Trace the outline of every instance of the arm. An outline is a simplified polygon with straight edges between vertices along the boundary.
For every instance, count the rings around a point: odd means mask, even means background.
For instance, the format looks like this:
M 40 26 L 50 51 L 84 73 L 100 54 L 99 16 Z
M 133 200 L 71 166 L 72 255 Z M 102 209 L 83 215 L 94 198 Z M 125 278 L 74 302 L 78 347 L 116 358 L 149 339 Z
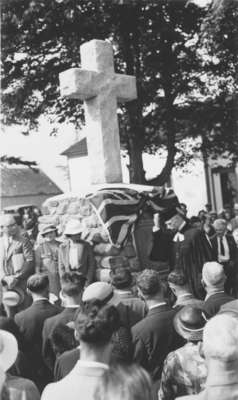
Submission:
M 174 352 L 171 352 L 167 357 L 164 363 L 163 369 L 161 377 L 160 386 L 158 394 L 158 400 L 166 400 L 175 399 L 179 394 L 177 388 L 176 379 L 173 378 L 176 376 L 176 369 L 174 368 L 176 360 L 176 358 Z
M 58 268 L 60 279 L 65 272 L 65 266 L 63 262 L 62 253 L 61 245 L 58 250 Z
M 24 262 L 21 269 L 14 277 L 18 280 L 25 280 L 31 275 L 34 273 L 34 260 L 35 262 L 34 252 L 32 244 L 28 238 L 24 237 L 22 243 L 22 249 L 24 260 Z
M 134 327 L 132 327 L 132 338 L 134 350 L 134 354 L 133 361 L 148 370 L 147 366 L 148 356 L 147 352 L 146 347 L 142 339 L 138 335 L 135 331 Z
M 87 267 L 87 284 L 93 283 L 95 276 L 96 265 L 93 251 L 92 247 L 88 244 L 86 248 L 87 254 L 87 261 L 86 259 Z
M 35 249 L 35 271 L 36 273 L 40 273 L 41 271 L 42 264 L 41 257 L 41 246 L 39 245 L 37 245 Z

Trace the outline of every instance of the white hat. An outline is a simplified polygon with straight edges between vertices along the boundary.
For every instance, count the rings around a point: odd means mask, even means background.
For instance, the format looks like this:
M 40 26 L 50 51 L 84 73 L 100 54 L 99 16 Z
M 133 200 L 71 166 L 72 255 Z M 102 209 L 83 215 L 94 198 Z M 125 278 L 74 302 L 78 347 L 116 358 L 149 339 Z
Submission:
M 69 221 L 68 222 L 65 228 L 64 234 L 67 235 L 73 235 L 78 234 L 83 232 L 83 227 L 80 221 L 75 219 L 73 221 L 73 219 Z
M 208 262 L 204 264 L 202 272 L 202 277 L 204 281 L 207 286 L 214 286 L 221 285 L 225 282 L 226 278 L 226 275 L 225 275 L 223 266 L 217 262 Z
M 22 299 L 23 301 L 21 294 L 14 290 L 9 290 L 5 292 L 4 292 L 2 296 L 2 303 L 7 306 L 11 307 L 16 306 L 22 303 Z
M 113 292 L 113 288 L 111 284 L 104 282 L 97 282 L 90 284 L 84 291 L 82 297 L 82 301 L 85 302 L 91 301 L 93 300 L 97 300 L 101 301 L 106 302 L 110 301 L 113 297 L 114 293 Z
M 3 330 L 0 330 L 0 369 L 1 369 L 5 372 L 13 365 L 16 360 L 18 352 L 18 346 L 17 341 L 13 334 Z

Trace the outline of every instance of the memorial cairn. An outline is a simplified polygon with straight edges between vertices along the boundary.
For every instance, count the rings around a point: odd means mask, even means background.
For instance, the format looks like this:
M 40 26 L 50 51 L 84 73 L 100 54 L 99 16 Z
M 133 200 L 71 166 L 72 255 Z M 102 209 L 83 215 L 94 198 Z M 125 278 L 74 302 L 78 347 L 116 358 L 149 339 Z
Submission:
M 40 228 L 45 224 L 53 224 L 57 226 L 60 234 L 63 234 L 66 223 L 72 218 L 81 221 L 84 227 L 83 238 L 91 243 L 93 247 L 97 264 L 97 280 L 108 280 L 111 267 L 124 265 L 127 258 L 132 272 L 137 272 L 144 268 L 149 266 L 149 252 L 151 248 L 153 220 L 153 213 L 162 210 L 176 201 L 176 196 L 169 191 L 164 189 L 147 186 L 122 184 L 122 174 L 120 154 L 120 143 L 117 113 L 117 101 L 122 103 L 135 100 L 137 96 L 136 79 L 132 76 L 119 74 L 114 71 L 113 49 L 111 43 L 100 40 L 92 40 L 80 46 L 81 68 L 72 68 L 59 74 L 61 96 L 76 99 L 84 102 L 88 155 L 91 174 L 90 190 L 86 195 L 80 194 L 76 195 L 70 194 L 61 195 L 47 200 L 43 206 L 43 216 L 39 218 Z M 96 188 L 101 185 L 100 190 Z

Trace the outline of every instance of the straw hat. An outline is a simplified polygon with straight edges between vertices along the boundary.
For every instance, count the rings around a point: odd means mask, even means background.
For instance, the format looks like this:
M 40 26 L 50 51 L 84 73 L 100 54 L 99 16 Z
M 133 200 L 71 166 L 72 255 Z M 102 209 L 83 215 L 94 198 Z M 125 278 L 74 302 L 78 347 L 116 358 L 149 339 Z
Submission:
M 5 372 L 13 365 L 16 360 L 18 352 L 18 348 L 17 341 L 13 334 L 3 330 L 0 330 L 0 369 L 1 369 Z
M 185 306 L 175 315 L 173 323 L 174 323 L 174 327 L 177 333 L 185 339 L 189 341 L 201 341 L 203 337 L 203 331 L 206 321 L 203 316 L 203 311 L 201 308 L 193 306 Z
M 72 220 L 68 221 L 68 222 L 65 228 L 64 235 L 75 235 L 83 232 L 83 226 L 80 221 L 76 220 Z

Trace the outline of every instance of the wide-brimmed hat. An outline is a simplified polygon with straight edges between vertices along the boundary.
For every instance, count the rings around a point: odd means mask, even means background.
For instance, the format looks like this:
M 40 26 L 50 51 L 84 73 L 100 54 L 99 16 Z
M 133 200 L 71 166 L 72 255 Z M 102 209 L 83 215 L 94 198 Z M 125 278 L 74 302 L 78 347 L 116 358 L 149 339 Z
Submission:
M 13 334 L 9 332 L 2 330 L 0 330 L 0 369 L 1 369 L 5 372 L 13 365 L 16 360 L 18 352 L 18 346 L 17 341 Z
M 45 226 L 41 229 L 40 234 L 43 236 L 47 234 L 48 233 L 52 232 L 57 231 L 57 229 L 55 225 L 50 224 Z
M 203 312 L 202 308 L 195 306 L 188 306 L 190 305 L 184 307 L 175 315 L 173 323 L 174 323 L 174 327 L 177 333 L 185 339 L 189 341 L 201 341 L 203 337 L 203 331 L 206 321 L 203 316 Z
M 66 225 L 64 232 L 64 235 L 75 235 L 83 232 L 83 227 L 82 223 L 78 220 L 70 220 Z
M 2 302 L 5 306 L 12 307 L 17 306 L 23 303 L 25 296 L 24 291 L 20 288 L 13 288 L 15 289 L 8 290 L 3 292 L 2 297 Z

